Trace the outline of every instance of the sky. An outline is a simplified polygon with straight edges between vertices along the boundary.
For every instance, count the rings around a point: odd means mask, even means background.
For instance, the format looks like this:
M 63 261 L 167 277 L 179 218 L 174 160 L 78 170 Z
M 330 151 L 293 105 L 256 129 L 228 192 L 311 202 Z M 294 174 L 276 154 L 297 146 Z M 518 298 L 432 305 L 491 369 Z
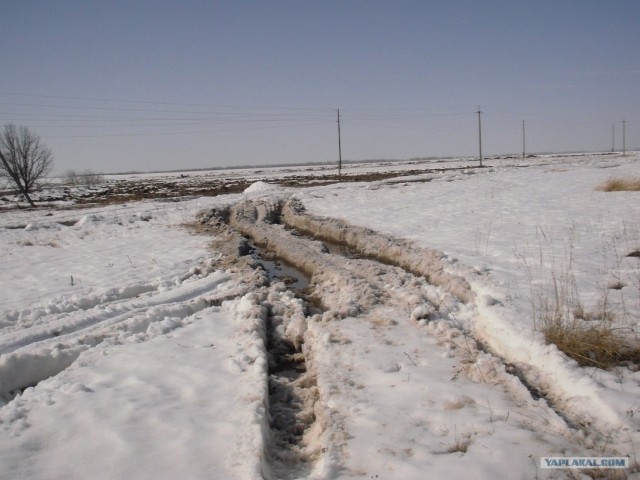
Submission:
M 622 150 L 623 119 L 626 149 L 640 148 L 640 2 L 636 0 L 482 0 L 381 1 L 377 0 L 139 1 L 0 0 L 3 70 L 0 79 L 0 122 L 28 126 L 53 150 L 56 173 L 92 171 L 102 173 L 338 161 L 337 109 L 340 109 L 342 160 L 391 159 L 479 155 L 478 114 L 481 110 L 483 155 L 517 154 L 526 153 Z

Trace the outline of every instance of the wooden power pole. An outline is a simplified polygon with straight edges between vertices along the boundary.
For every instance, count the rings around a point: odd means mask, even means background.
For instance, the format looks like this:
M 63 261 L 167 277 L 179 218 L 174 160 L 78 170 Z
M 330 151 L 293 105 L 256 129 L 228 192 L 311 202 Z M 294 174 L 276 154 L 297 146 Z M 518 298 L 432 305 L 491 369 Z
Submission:
M 478 115 L 478 127 L 479 133 L 478 131 L 479 145 L 479 164 L 481 168 L 483 165 L 482 142 L 481 119 L 481 116 L 482 112 L 478 106 L 478 111 L 476 112 Z
M 338 108 L 337 110 L 337 114 L 338 136 L 338 145 L 339 157 L 338 172 L 338 176 L 341 176 L 342 163 L 341 150 L 341 138 L 340 117 L 340 112 Z
M 525 144 L 525 120 L 523 120 L 522 123 L 522 141 L 523 149 L 522 158 L 524 161 L 525 157 L 525 151 L 526 153 Z
M 611 153 L 614 153 L 615 149 L 615 124 L 616 123 L 612 124 L 612 146 Z

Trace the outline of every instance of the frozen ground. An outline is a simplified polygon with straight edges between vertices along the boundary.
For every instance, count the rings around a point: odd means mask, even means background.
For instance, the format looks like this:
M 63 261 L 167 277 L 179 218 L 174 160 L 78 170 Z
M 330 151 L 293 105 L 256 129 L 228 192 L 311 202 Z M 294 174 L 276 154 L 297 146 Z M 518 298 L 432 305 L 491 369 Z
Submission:
M 633 362 L 608 370 L 578 366 L 534 332 L 532 318 L 553 280 L 567 278 L 586 312 L 609 309 L 619 330 L 635 342 L 640 311 L 640 260 L 627 254 L 640 250 L 640 194 L 636 192 L 603 193 L 594 188 L 609 177 L 640 177 L 640 157 L 584 156 L 493 161 L 490 168 L 418 173 L 409 176 L 299 188 L 274 185 L 266 172 L 244 172 L 242 182 L 257 180 L 244 193 L 134 202 L 80 209 L 71 205 L 41 210 L 8 210 L 0 213 L 0 313 L 0 479 L 167 478 L 255 479 L 422 478 L 592 478 L 598 472 L 540 469 L 540 456 L 630 456 L 632 469 L 605 473 L 611 478 L 639 478 L 635 447 L 640 444 L 640 372 Z M 290 283 L 283 260 L 304 272 L 310 284 Z M 398 170 L 397 165 L 362 165 L 362 171 Z

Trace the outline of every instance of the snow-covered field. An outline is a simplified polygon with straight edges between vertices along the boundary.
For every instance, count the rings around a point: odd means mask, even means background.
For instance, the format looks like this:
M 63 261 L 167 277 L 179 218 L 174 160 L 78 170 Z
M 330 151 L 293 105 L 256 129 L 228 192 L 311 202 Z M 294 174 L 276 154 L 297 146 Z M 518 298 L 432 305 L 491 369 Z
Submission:
M 593 478 L 596 470 L 541 469 L 540 456 L 629 456 L 631 469 L 604 472 L 611 478 L 640 478 L 636 454 L 640 444 L 640 370 L 632 361 L 608 370 L 580 366 L 549 344 L 532 326 L 542 300 L 554 297 L 553 283 L 565 285 L 586 312 L 607 312 L 622 336 L 635 343 L 640 325 L 640 258 L 627 255 L 640 251 L 640 192 L 600 192 L 595 188 L 610 177 L 640 177 L 640 155 L 553 157 L 492 161 L 489 168 L 435 172 L 376 181 L 296 188 L 277 186 L 261 171 L 243 194 L 142 201 L 83 209 L 66 206 L 42 210 L 6 210 L 0 216 L 0 479 L 254 479 Z M 263 260 L 271 253 L 304 271 L 311 284 L 289 287 L 276 272 L 282 265 Z M 399 169 L 387 164 L 357 166 L 362 170 Z

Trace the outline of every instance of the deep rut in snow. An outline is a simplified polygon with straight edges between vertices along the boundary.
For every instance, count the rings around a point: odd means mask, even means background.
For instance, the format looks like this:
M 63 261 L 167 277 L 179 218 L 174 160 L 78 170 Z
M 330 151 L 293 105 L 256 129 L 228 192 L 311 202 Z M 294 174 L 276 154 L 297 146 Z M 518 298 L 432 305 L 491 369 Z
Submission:
M 322 427 L 318 414 L 318 391 L 315 372 L 309 361 L 309 347 L 304 344 L 304 333 L 307 321 L 321 310 L 304 299 L 309 284 L 309 277 L 286 262 L 230 229 L 213 221 L 217 239 L 213 246 L 224 253 L 219 260 L 219 266 L 225 268 L 238 268 L 256 273 L 254 278 L 255 284 L 263 286 L 261 305 L 266 311 L 264 322 L 266 352 L 268 363 L 267 378 L 268 396 L 265 400 L 268 408 L 266 441 L 264 454 L 268 465 L 265 478 L 283 480 L 306 477 L 311 473 L 316 462 L 322 454 L 321 440 Z
M 251 256 L 265 271 L 274 291 L 267 300 L 266 337 L 266 346 L 268 362 L 268 393 L 269 429 L 271 436 L 266 452 L 272 475 L 278 479 L 300 478 L 309 475 L 318 456 L 317 448 L 310 447 L 305 436 L 317 420 L 315 411 L 318 394 L 315 373 L 307 366 L 307 357 L 303 349 L 303 336 L 287 334 L 287 327 L 296 320 L 304 324 L 310 315 L 316 313 L 316 309 L 305 302 L 300 296 L 309 285 L 309 278 L 297 269 L 257 247 L 250 246 Z M 272 286 L 280 281 L 287 287 L 284 292 L 278 287 Z M 293 296 L 286 294 L 293 291 Z
M 273 475 L 278 479 L 291 479 L 309 476 L 319 453 L 316 448 L 311 447 L 305 437 L 316 421 L 316 403 L 318 399 L 318 392 L 315 374 L 308 369 L 306 356 L 301 345 L 283 334 L 283 328 L 288 319 L 284 316 L 276 314 L 277 306 L 270 307 L 266 327 L 267 336 L 269 425 L 272 438 L 267 447 L 267 455 Z
M 264 269 L 271 282 L 278 281 L 282 281 L 288 288 L 297 293 L 303 292 L 309 285 L 309 277 L 295 267 L 290 265 L 286 262 L 263 251 L 259 248 L 252 246 L 251 249 L 253 257 Z

